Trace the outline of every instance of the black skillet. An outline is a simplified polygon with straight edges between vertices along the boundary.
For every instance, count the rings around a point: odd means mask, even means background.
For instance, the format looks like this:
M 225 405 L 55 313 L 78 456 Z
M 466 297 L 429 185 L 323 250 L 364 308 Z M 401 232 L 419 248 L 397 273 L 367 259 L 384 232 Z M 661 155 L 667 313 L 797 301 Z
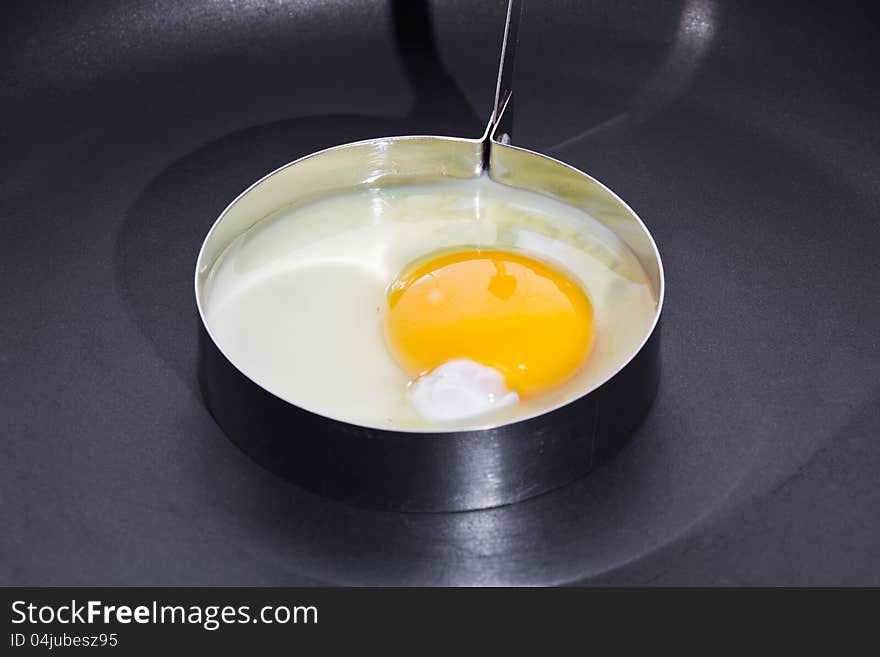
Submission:
M 518 53 L 516 143 L 570 162 L 607 183 L 646 218 L 663 254 L 669 290 L 664 311 L 663 374 L 656 403 L 629 446 L 588 477 L 526 502 L 461 514 L 408 514 L 365 510 L 306 492 L 255 465 L 226 439 L 205 408 L 196 379 L 198 323 L 191 300 L 191 269 L 201 238 L 234 191 L 294 157 L 334 144 L 390 133 L 477 134 L 481 127 L 503 3 L 324 2 L 282 3 L 145 2 L 10 3 L 4 9 L 0 90 L 2 291 L 0 493 L 0 578 L 4 584 L 220 584 L 880 583 L 878 354 L 880 117 L 876 80 L 876 10 L 868 3 L 610 2 L 529 4 Z

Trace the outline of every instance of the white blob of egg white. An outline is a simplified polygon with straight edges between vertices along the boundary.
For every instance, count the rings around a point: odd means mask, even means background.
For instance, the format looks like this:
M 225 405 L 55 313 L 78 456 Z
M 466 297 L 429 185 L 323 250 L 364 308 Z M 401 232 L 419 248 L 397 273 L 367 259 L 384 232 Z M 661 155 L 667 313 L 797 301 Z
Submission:
M 467 359 L 457 359 L 446 362 L 413 382 L 410 388 L 410 399 L 417 412 L 427 421 L 439 424 L 449 424 L 475 419 L 518 404 L 519 400 L 518 393 L 507 390 L 503 375 L 495 369 Z

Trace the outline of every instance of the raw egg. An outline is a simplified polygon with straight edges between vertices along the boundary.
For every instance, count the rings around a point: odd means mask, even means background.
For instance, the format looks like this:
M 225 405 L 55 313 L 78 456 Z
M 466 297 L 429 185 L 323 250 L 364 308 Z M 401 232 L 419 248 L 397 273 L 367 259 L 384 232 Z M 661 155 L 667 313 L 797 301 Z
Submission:
M 493 368 L 502 373 L 508 387 L 524 399 L 535 397 L 567 380 L 583 363 L 594 342 L 593 309 L 590 300 L 580 286 L 559 268 L 525 254 L 495 249 L 468 249 L 427 257 L 405 269 L 389 289 L 385 328 L 389 349 L 406 372 L 415 379 L 450 360 L 465 359 Z

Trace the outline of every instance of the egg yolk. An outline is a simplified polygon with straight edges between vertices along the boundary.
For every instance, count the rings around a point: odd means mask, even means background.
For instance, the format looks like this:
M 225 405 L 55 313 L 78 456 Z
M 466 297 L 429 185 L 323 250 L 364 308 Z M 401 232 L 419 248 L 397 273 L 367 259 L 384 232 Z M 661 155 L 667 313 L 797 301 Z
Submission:
M 524 398 L 535 396 L 560 384 L 576 372 L 591 349 L 594 339 L 593 308 L 584 291 L 567 275 L 543 262 L 519 253 L 496 250 L 475 249 L 442 254 L 426 260 L 420 260 L 406 268 L 388 290 L 388 308 L 385 320 L 386 337 L 391 352 L 405 371 L 415 378 L 453 359 L 468 359 L 496 369 L 503 374 L 508 387 Z

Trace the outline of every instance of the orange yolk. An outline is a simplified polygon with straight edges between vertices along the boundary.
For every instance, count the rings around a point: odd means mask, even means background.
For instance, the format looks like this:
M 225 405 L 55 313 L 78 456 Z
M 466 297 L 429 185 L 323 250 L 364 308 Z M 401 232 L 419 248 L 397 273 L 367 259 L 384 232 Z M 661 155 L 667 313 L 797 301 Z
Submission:
M 401 366 L 414 378 L 452 359 L 468 359 L 496 369 L 504 375 L 508 387 L 524 398 L 535 396 L 560 384 L 576 372 L 591 349 L 594 339 L 593 309 L 587 295 L 571 278 L 545 263 L 522 254 L 498 250 L 476 249 L 449 253 L 418 261 L 404 270 L 389 290 L 385 329 L 390 350 Z

